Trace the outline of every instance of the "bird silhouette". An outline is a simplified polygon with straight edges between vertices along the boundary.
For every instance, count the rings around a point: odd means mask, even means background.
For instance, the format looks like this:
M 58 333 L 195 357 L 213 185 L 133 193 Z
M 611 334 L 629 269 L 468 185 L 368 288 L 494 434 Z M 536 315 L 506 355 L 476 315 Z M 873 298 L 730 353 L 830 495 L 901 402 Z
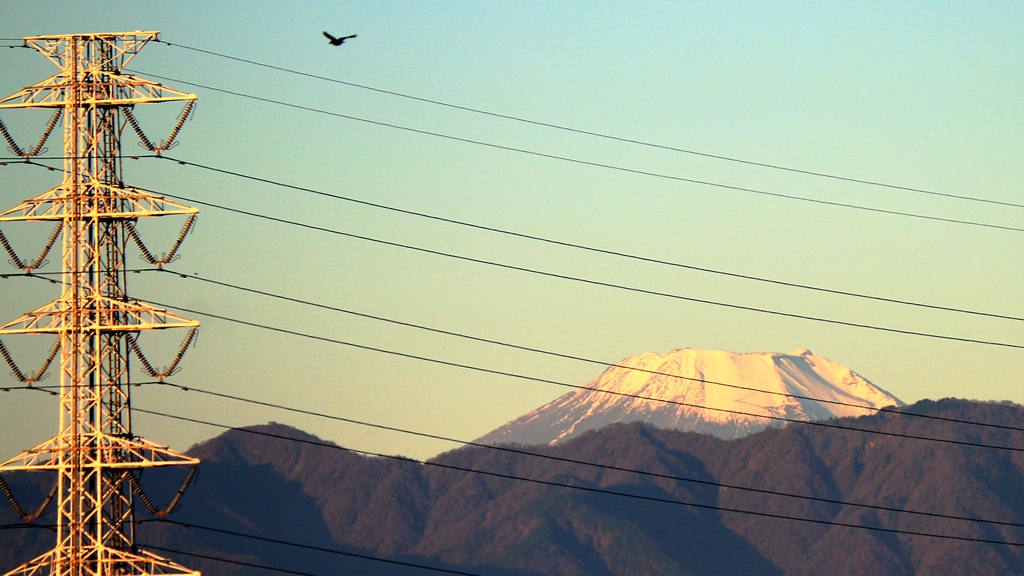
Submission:
M 345 40 L 357 37 L 355 34 L 348 36 L 340 37 L 335 37 L 328 33 L 329 32 L 324 31 L 323 34 L 328 39 L 330 44 L 334 46 L 339 46 L 343 44 Z

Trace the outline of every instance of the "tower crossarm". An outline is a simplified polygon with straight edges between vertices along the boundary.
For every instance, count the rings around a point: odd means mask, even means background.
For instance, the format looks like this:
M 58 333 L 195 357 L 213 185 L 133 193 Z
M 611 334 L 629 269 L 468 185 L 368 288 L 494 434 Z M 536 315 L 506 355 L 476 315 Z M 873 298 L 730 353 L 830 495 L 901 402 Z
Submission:
M 75 54 L 70 48 L 73 43 L 95 47 L 93 53 L 88 60 L 89 64 L 98 67 L 122 69 L 149 41 L 159 39 L 158 31 L 137 31 L 130 32 L 96 33 L 78 33 L 74 34 L 30 36 L 24 38 L 26 45 L 35 48 L 60 68 L 65 69 L 72 63 L 68 60 Z
M 199 460 L 176 451 L 168 447 L 154 443 L 143 438 L 125 439 L 98 432 L 83 436 L 83 441 L 88 443 L 92 459 L 83 466 L 110 469 L 132 470 L 142 468 L 176 466 L 194 466 L 199 464 Z M 0 472 L 58 470 L 65 466 L 70 452 L 77 447 L 62 435 L 58 435 L 0 464 Z
M 170 560 L 143 550 L 131 552 L 112 551 L 108 549 L 109 557 L 98 562 L 104 566 L 96 566 L 98 574 L 121 574 L 160 575 L 201 576 L 200 572 L 187 569 Z M 53 574 L 64 574 L 59 571 L 61 567 L 71 563 L 71 559 L 63 549 L 55 549 L 23 565 L 14 571 L 9 572 L 4 576 L 49 576 Z
M 129 332 L 173 328 L 197 328 L 199 323 L 137 300 L 123 301 L 102 297 L 93 298 L 93 304 L 80 313 L 83 319 L 78 322 L 72 322 L 71 316 L 75 313 L 75 309 L 66 299 L 58 299 L 1 326 L 0 334 L 59 334 L 74 330 L 81 332 Z
M 138 32 L 129 33 L 41 36 L 24 38 L 26 45 L 35 48 L 60 68 L 61 72 L 0 100 L 0 108 L 51 108 L 71 105 L 124 106 L 146 103 L 195 100 L 196 96 L 123 72 L 124 67 L 147 42 L 158 37 L 158 32 Z M 84 83 L 88 89 L 75 95 L 73 89 L 81 88 Z
M 0 109 L 25 108 L 55 108 L 68 106 L 73 102 L 78 105 L 115 106 L 131 106 L 137 104 L 196 100 L 195 95 L 167 87 L 159 83 L 127 74 L 118 74 L 96 70 L 85 72 L 95 74 L 89 80 L 102 94 L 75 100 L 70 90 L 78 83 L 74 79 L 60 73 L 34 85 L 25 88 L 1 100 Z
M 73 198 L 68 192 L 67 185 L 58 186 L 32 199 L 0 213 L 0 222 L 60 220 L 70 218 L 132 219 L 146 217 L 173 215 L 190 215 L 198 213 L 198 209 L 181 204 L 163 196 L 132 188 L 122 188 L 97 182 L 92 185 L 91 208 L 86 211 L 77 213 L 73 212 Z

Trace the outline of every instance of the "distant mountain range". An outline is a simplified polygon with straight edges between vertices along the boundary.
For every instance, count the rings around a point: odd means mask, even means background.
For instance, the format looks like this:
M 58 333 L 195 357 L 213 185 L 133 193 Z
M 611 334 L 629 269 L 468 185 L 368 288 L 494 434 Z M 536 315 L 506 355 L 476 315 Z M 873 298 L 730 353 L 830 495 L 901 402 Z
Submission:
M 357 558 L 365 555 L 479 575 L 680 575 L 991 575 L 1024 574 L 1024 433 L 1024 406 L 942 399 L 897 409 L 917 416 L 887 413 L 831 420 L 837 428 L 794 424 L 732 440 L 633 423 L 611 425 L 553 445 L 527 449 L 550 458 L 480 447 L 466 447 L 443 454 L 426 463 L 363 456 L 325 445 L 313 436 L 279 424 L 230 431 L 189 451 L 204 460 L 199 480 L 184 497 L 182 510 L 169 518 L 193 527 L 154 522 L 139 524 L 138 541 L 145 547 L 209 574 L 270 574 L 274 572 L 210 559 L 217 558 L 314 574 L 424 575 L 437 572 Z M 55 536 L 47 530 L 0 530 L 0 573 L 53 546 Z M 141 481 L 157 504 L 172 498 L 183 471 L 151 471 Z M 29 504 L 40 502 L 49 486 L 43 475 L 5 475 L 17 495 Z M 208 531 L 207 527 L 259 536 L 263 541 Z M 0 525 L 17 521 L 8 510 L 2 511 Z M 289 547 L 269 540 L 299 541 L 305 548 Z M 1000 523 L 957 520 L 950 516 L 992 520 Z M 942 438 L 958 443 L 940 443 L 919 438 Z M 819 499 L 793 498 L 780 494 L 796 494 Z M 603 469 L 577 462 L 601 463 Z
M 648 353 L 628 358 L 603 373 L 587 385 L 588 390 L 576 390 L 514 420 L 480 438 L 476 442 L 491 444 L 556 444 L 590 430 L 602 428 L 613 423 L 644 422 L 658 427 L 707 433 L 726 439 L 738 438 L 771 426 L 781 427 L 788 420 L 822 420 L 842 416 L 858 416 L 868 412 L 844 404 L 862 405 L 873 408 L 904 405 L 901 401 L 847 368 L 802 348 L 790 353 L 738 353 L 677 348 L 663 355 Z M 658 398 L 669 402 L 642 399 Z

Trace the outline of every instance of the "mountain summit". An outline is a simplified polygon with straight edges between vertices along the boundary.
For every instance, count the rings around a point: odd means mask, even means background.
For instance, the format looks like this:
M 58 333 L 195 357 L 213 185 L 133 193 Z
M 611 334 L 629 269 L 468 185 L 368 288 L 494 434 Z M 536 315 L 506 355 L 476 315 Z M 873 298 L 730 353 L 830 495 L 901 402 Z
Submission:
M 677 349 L 664 354 L 646 353 L 626 359 L 607 370 L 587 385 L 588 389 L 571 392 L 498 428 L 477 440 L 483 443 L 556 444 L 590 430 L 616 423 L 643 421 L 657 427 L 707 433 L 726 439 L 739 438 L 770 426 L 781 427 L 785 422 L 771 419 L 820 420 L 845 416 L 860 416 L 871 412 L 854 407 L 818 401 L 823 400 L 876 408 L 905 405 L 901 401 L 849 369 L 805 349 L 799 349 L 789 353 L 737 353 L 688 349 Z M 659 398 L 670 402 L 642 399 Z

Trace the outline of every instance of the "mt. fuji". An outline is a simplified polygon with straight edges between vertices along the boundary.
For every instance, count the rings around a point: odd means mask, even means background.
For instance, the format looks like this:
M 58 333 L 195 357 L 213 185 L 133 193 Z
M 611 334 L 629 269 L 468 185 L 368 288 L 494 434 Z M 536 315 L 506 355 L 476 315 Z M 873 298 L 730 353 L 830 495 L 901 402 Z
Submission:
M 737 353 L 688 349 L 677 349 L 664 354 L 646 353 L 626 359 L 607 370 L 587 385 L 588 389 L 571 392 L 498 428 L 476 441 L 491 444 L 556 444 L 590 430 L 616 423 L 643 421 L 657 427 L 708 433 L 723 439 L 739 438 L 770 426 L 780 427 L 788 420 L 823 420 L 836 417 L 865 415 L 874 412 L 843 404 L 851 404 L 873 408 L 906 405 L 898 399 L 847 368 L 802 348 L 789 353 Z M 668 400 L 664 402 L 644 398 Z M 833 404 L 819 400 L 843 403 Z

